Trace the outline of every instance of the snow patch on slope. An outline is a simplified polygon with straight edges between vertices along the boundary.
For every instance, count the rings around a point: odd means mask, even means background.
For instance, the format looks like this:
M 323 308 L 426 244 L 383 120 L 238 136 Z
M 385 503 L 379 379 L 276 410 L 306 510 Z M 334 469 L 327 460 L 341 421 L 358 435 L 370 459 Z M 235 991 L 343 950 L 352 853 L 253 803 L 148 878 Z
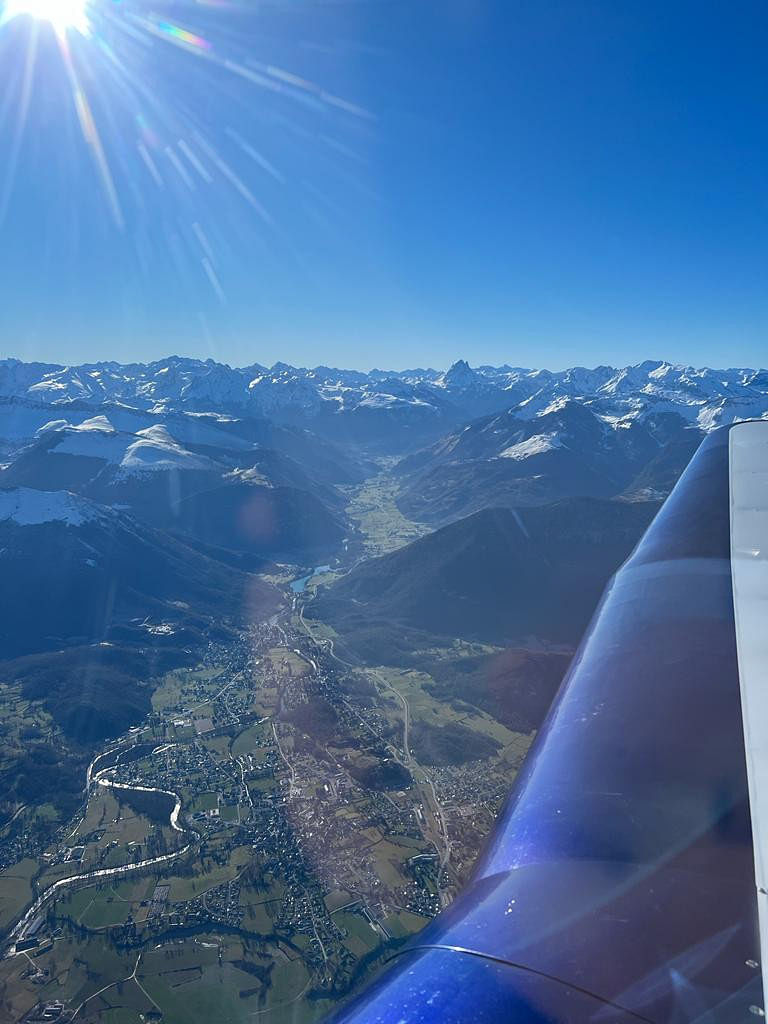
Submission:
M 171 435 L 166 426 L 157 424 L 139 430 L 134 433 L 118 432 L 104 415 L 99 415 L 76 425 L 67 424 L 61 438 L 52 450 L 59 454 L 97 458 L 117 466 L 119 475 L 124 477 L 132 474 L 173 469 L 211 469 L 213 464 L 210 459 L 196 455 L 185 448 Z
M 193 454 L 184 448 L 171 436 L 166 427 L 158 424 L 136 432 L 137 439 L 128 446 L 120 464 L 121 475 L 176 469 L 189 470 L 208 470 L 213 466 L 209 459 Z
M 10 521 L 23 526 L 39 525 L 50 522 L 61 522 L 70 526 L 80 526 L 87 522 L 104 518 L 106 514 L 94 504 L 65 491 L 44 492 L 22 487 L 9 490 L 0 490 L 0 523 Z
M 521 460 L 563 447 L 563 442 L 557 434 L 543 434 L 534 436 L 526 440 L 513 445 L 500 452 L 499 457 Z
M 115 429 L 109 420 L 105 415 L 97 415 L 83 421 L 73 429 L 83 432 L 90 431 L 104 433 L 116 433 Z
M 55 453 L 96 458 L 111 462 L 119 462 L 123 457 L 130 439 L 124 435 L 120 436 L 107 418 L 100 414 L 75 425 L 68 424 L 63 438 L 54 447 Z
M 47 432 L 66 429 L 72 426 L 66 419 L 56 419 L 47 421 L 34 432 L 38 435 L 43 434 Z

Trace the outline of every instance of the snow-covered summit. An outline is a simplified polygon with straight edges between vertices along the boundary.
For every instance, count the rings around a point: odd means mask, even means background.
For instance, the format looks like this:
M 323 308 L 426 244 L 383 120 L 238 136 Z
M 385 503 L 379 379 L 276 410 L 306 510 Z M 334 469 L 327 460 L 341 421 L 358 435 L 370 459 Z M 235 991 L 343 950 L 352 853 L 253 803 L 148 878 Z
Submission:
M 475 386 L 479 383 L 482 383 L 483 379 L 477 372 L 472 369 L 466 360 L 460 359 L 452 364 L 450 368 L 435 381 L 436 386 L 444 388 L 465 388 Z
M 209 469 L 211 460 L 187 450 L 170 432 L 166 425 L 159 423 L 132 432 L 116 430 L 106 415 L 98 415 L 75 425 L 64 420 L 48 422 L 37 433 L 42 439 L 53 437 L 49 450 L 56 455 L 79 456 L 99 460 L 118 467 L 121 475 L 168 470 Z
M 173 469 L 190 470 L 204 470 L 211 467 L 211 461 L 203 456 L 199 456 L 183 448 L 171 435 L 165 426 L 158 424 L 137 432 L 136 437 L 125 449 L 120 465 L 122 475 L 138 472 L 164 471 Z
M 768 414 L 768 371 L 759 369 L 694 367 L 655 359 L 624 367 L 573 367 L 556 371 L 515 366 L 472 366 L 463 358 L 442 372 L 431 369 L 353 371 L 322 365 L 304 369 L 280 361 L 269 368 L 256 361 L 241 369 L 212 361 L 173 356 L 150 363 L 118 364 L 113 362 L 68 366 L 0 360 L 0 439 L 23 436 L 22 418 L 31 422 L 36 418 L 17 404 L 24 402 L 47 411 L 34 428 L 58 428 L 61 417 L 99 434 L 122 430 L 126 410 L 149 417 L 149 423 L 180 413 L 228 414 L 240 418 L 265 418 L 334 437 L 362 439 L 361 425 L 376 423 L 380 432 L 400 420 L 411 445 L 415 437 L 435 436 L 472 419 L 517 406 L 520 419 L 544 415 L 557 402 L 568 398 L 589 407 L 607 423 L 623 425 L 665 412 L 675 412 L 692 425 L 708 430 L 724 422 Z

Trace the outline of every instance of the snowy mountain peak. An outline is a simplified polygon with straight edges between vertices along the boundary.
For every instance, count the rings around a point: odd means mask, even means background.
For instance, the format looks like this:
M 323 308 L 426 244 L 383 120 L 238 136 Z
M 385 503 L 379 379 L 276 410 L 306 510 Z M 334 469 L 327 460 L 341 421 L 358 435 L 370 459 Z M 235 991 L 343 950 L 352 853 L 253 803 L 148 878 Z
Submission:
M 116 431 L 114 427 L 105 415 L 98 415 L 85 420 L 79 424 L 71 427 L 71 429 L 81 432 L 93 432 L 105 434 L 115 434 Z
M 308 370 L 277 361 L 269 370 L 257 363 L 242 369 L 215 362 L 175 356 L 145 364 L 94 363 L 75 367 L 0 359 L 0 403 L 3 413 L 0 448 L 48 431 L 79 427 L 68 443 L 87 437 L 118 440 L 126 427 L 125 410 L 144 417 L 141 427 L 180 413 L 228 414 L 243 420 L 261 419 L 307 429 L 332 441 L 372 442 L 391 449 L 393 433 L 399 431 L 402 450 L 430 442 L 468 421 L 512 409 L 520 420 L 546 415 L 568 400 L 588 408 L 606 424 L 622 428 L 666 412 L 677 414 L 688 423 L 706 430 L 737 419 L 763 416 L 768 410 L 768 374 L 765 370 L 696 368 L 661 360 L 648 360 L 628 367 L 573 367 L 557 371 L 508 366 L 473 368 L 462 358 L 441 374 L 431 369 L 352 371 L 321 365 Z M 168 447 L 169 439 L 145 438 Z
M 187 470 L 194 469 L 203 470 L 209 468 L 211 464 L 209 459 L 193 454 L 181 446 L 171 435 L 165 425 L 157 424 L 137 432 L 135 441 L 128 445 L 120 463 L 122 475 L 138 472 L 148 472 L 160 470 L 182 469 Z
M 481 377 L 471 368 L 466 360 L 460 359 L 452 364 L 452 365 L 445 373 L 440 376 L 436 382 L 439 386 L 453 388 L 465 388 L 473 386 L 481 380 Z

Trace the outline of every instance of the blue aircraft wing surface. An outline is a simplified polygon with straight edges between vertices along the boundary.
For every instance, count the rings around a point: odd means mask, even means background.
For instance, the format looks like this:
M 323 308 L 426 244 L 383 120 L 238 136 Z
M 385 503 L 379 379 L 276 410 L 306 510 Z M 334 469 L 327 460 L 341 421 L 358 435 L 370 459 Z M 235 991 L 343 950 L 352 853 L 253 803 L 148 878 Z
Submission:
M 612 580 L 473 874 L 463 893 L 401 952 L 373 985 L 332 1019 L 340 1024 L 445 1024 L 504 1022 L 650 1021 L 656 1024 L 728 1024 L 764 1016 L 760 917 L 766 887 L 762 869 L 768 798 L 768 456 L 768 420 L 715 430 L 704 442 L 636 550 Z

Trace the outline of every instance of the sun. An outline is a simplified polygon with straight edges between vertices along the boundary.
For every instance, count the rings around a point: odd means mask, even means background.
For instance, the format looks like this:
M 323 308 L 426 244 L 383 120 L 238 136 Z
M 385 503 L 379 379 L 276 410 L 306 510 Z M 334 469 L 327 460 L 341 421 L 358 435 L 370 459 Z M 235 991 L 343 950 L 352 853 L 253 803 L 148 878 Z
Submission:
M 72 29 L 86 35 L 88 31 L 87 9 L 89 0 L 6 0 L 2 14 L 1 21 L 7 21 L 15 17 L 25 15 L 39 21 L 48 22 L 57 32 L 62 34 Z

